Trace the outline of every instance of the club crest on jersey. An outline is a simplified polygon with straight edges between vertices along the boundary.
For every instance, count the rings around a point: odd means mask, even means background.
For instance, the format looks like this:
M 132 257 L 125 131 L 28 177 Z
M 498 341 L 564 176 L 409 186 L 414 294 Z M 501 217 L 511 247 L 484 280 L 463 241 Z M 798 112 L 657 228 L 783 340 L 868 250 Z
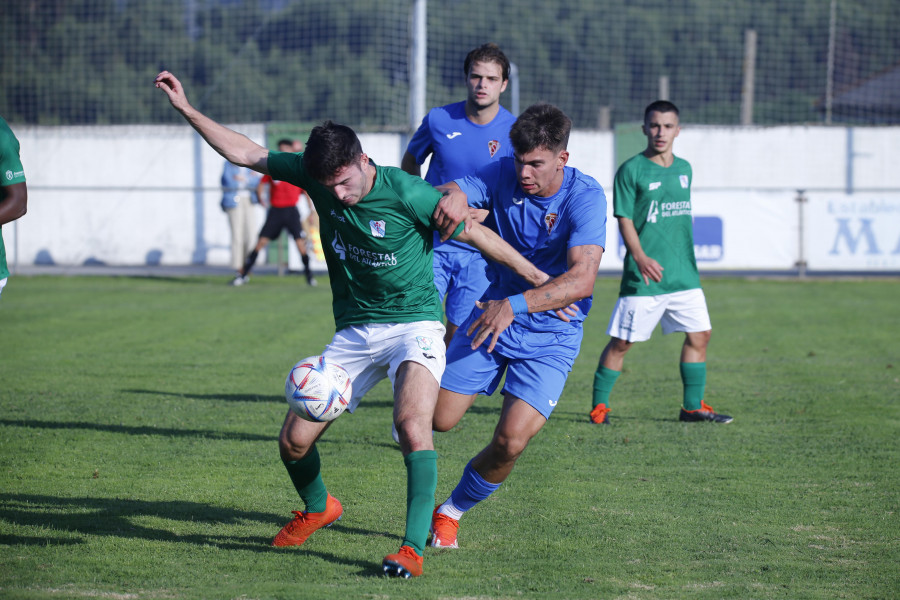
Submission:
M 558 217 L 558 213 L 548 213 L 544 218 L 548 233 L 551 233 L 554 226 L 556 222 Z
M 371 233 L 374 237 L 382 238 L 385 237 L 386 229 L 386 225 L 384 220 L 380 220 L 376 221 L 371 221 L 369 222 Z
M 488 142 L 488 146 L 489 152 L 491 157 L 494 157 L 495 153 L 499 150 L 501 143 L 497 140 L 492 140 Z
M 681 175 L 680 174 L 679 179 L 681 186 L 683 189 L 687 189 L 689 184 L 689 180 L 687 175 Z

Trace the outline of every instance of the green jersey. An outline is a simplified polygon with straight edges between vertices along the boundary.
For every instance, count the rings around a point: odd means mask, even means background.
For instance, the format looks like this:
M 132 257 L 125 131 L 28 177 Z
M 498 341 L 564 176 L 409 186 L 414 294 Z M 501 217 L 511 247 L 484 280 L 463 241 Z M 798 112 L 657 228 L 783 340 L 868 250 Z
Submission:
M 25 174 L 20 158 L 20 144 L 5 120 L 0 117 L 0 186 L 7 186 L 25 182 Z M 9 274 L 6 257 L 5 247 L 2 235 L 2 228 L 0 228 L 0 279 L 8 278 Z
M 314 204 L 319 218 L 320 235 L 331 282 L 335 325 L 338 330 L 348 326 L 370 323 L 394 323 L 428 320 L 441 321 L 443 316 L 441 301 L 434 284 L 433 263 L 433 232 L 437 229 L 432 217 L 442 194 L 420 178 L 411 176 L 397 168 L 375 166 L 376 175 L 373 189 L 354 206 L 346 207 L 307 173 L 300 154 L 272 152 L 268 156 L 268 169 L 273 179 L 291 183 L 304 189 Z
M 658 262 L 664 269 L 661 281 L 646 284 L 630 252 L 625 253 L 619 296 L 644 296 L 657 295 L 699 288 L 700 282 L 694 251 L 690 191 L 693 170 L 688 162 L 677 157 L 669 167 L 663 167 L 640 154 L 621 164 L 614 180 L 614 216 L 632 219 L 644 253 Z

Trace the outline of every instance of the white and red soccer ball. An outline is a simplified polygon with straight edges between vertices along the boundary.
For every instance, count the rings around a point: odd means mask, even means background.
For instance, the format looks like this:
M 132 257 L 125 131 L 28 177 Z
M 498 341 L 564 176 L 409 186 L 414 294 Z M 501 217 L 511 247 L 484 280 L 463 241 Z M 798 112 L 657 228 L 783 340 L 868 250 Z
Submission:
M 329 361 L 323 356 L 319 355 L 306 358 L 296 363 L 287 376 L 285 384 L 285 397 L 292 411 L 308 421 L 323 422 L 332 421 L 342 414 L 349 405 L 352 393 L 352 387 L 349 375 L 345 369 L 336 363 Z

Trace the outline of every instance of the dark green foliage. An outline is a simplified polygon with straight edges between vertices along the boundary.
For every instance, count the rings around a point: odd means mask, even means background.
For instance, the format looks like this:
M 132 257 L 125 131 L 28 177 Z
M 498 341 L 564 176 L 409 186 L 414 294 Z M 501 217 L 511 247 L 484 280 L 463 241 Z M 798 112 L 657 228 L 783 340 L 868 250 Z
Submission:
M 0 113 L 11 123 L 49 124 L 172 123 L 180 119 L 149 85 L 158 70 L 169 69 L 182 79 L 194 104 L 221 122 L 318 121 L 329 118 L 369 130 L 406 130 L 409 126 L 409 43 L 412 0 L 265 0 L 157 0 L 150 2 L 131 0 L 36 0 L 11 2 L 0 20 Z M 518 66 L 521 77 L 521 109 L 536 101 L 552 101 L 568 112 L 578 128 L 596 127 L 601 106 L 610 108 L 613 123 L 632 121 L 659 94 L 660 77 L 668 77 L 671 98 L 681 106 L 686 122 L 737 124 L 740 112 L 745 30 L 758 31 L 754 122 L 768 124 L 822 121 L 827 78 L 830 3 L 822 0 L 679 0 L 597 0 L 569 3 L 523 0 L 486 4 L 481 0 L 428 2 L 428 106 L 461 100 L 464 92 L 462 64 L 466 51 L 489 40 L 498 43 Z M 893 68 L 900 53 L 900 3 L 889 0 L 841 0 L 838 4 L 835 50 L 834 89 L 837 93 Z

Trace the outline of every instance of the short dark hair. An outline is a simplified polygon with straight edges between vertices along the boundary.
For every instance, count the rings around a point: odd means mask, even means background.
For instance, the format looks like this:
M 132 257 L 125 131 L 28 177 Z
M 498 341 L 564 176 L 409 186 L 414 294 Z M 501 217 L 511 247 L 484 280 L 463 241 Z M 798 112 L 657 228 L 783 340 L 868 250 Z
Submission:
M 331 121 L 326 121 L 322 124 L 313 128 L 306 144 L 306 148 L 303 154 L 303 162 L 307 171 L 315 180 L 320 182 L 324 181 L 341 169 L 359 159 L 363 152 L 360 141 L 355 133 L 351 128 L 344 125 L 336 124 Z
M 474 62 L 493 62 L 501 65 L 502 77 L 503 80 L 508 80 L 510 71 L 510 61 L 498 46 L 493 43 L 487 43 L 470 51 L 466 57 L 464 63 L 464 72 L 467 77 Z
M 648 117 L 651 112 L 659 112 L 661 113 L 674 112 L 676 116 L 680 118 L 679 110 L 675 104 L 666 100 L 657 100 L 647 106 L 644 112 L 644 122 L 646 123 Z
M 286 138 L 282 138 L 277 141 L 276 146 L 277 147 L 279 147 L 283 145 L 293 146 L 294 141 L 292 139 Z
M 521 155 L 539 148 L 544 148 L 554 152 L 566 149 L 572 124 L 571 120 L 560 108 L 548 103 L 538 103 L 527 108 L 518 118 L 510 130 L 510 139 L 515 153 Z

